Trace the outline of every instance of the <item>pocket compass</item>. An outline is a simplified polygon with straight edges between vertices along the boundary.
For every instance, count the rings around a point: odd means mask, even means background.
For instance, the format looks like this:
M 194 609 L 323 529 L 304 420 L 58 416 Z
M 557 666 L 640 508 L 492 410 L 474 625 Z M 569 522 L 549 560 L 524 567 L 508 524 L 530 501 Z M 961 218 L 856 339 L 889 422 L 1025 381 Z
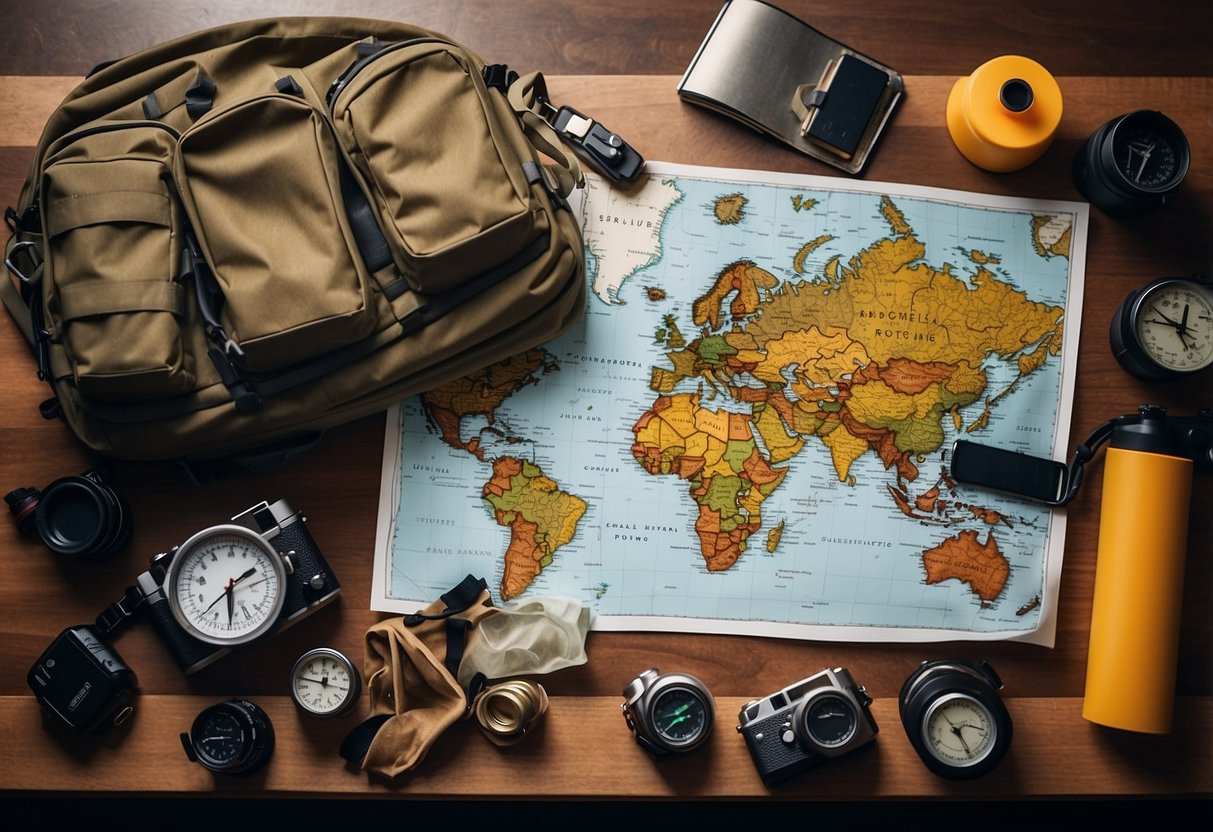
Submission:
M 295 663 L 290 673 L 290 693 L 296 704 L 303 712 L 320 717 L 334 717 L 346 712 L 357 702 L 361 689 L 360 675 L 354 663 L 342 653 L 330 648 L 322 647 L 307 651 Z
M 1163 277 L 1129 294 L 1114 313 L 1110 327 L 1110 340 L 1113 353 L 1124 368 L 1135 377 L 1146 381 L 1177 379 L 1203 370 L 1213 365 L 1213 282 L 1206 278 Z
M 1009 748 L 1012 734 L 1012 720 L 997 692 L 1003 684 L 988 662 L 972 662 L 962 659 L 948 659 L 922 663 L 904 684 L 899 699 L 899 710 L 903 725 L 911 744 L 926 766 L 937 775 L 952 779 L 972 779 L 988 773 L 999 763 Z

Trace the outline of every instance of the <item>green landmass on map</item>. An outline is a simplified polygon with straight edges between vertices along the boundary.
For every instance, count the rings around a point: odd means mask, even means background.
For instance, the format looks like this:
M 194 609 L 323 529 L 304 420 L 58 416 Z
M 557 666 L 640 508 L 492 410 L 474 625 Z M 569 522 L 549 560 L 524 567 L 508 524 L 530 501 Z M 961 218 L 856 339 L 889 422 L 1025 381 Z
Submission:
M 578 523 L 588 507 L 584 500 L 564 491 L 535 464 L 509 456 L 494 459 L 492 476 L 482 489 L 482 497 L 491 509 L 497 523 L 510 529 L 510 539 L 504 557 L 504 570 L 500 590 L 501 600 L 508 601 L 524 592 L 543 569 L 551 564 L 554 552 L 574 538 Z

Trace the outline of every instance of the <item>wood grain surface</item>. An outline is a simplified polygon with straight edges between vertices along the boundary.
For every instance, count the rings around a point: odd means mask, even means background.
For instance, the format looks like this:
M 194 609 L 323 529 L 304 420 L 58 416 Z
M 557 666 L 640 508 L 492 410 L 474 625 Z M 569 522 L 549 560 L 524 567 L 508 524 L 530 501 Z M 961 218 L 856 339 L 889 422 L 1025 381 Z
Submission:
M 926 797 L 962 800 L 1073 796 L 1213 796 L 1213 656 L 1209 610 L 1213 603 L 1213 503 L 1208 479 L 1195 483 L 1179 665 L 1177 727 L 1170 736 L 1152 737 L 1107 730 L 1083 721 L 1081 711 L 1102 475 L 1097 463 L 1069 514 L 1056 648 L 1016 644 L 861 645 L 723 636 L 594 632 L 588 640 L 589 664 L 542 678 L 554 702 L 540 736 L 510 749 L 496 749 L 466 723 L 445 734 L 416 773 L 388 783 L 346 767 L 335 748 L 366 708 L 331 723 L 299 718 L 286 695 L 286 672 L 302 650 L 324 643 L 360 658 L 364 632 L 381 616 L 368 610 L 384 417 L 376 415 L 331 431 L 319 448 L 282 471 L 197 487 L 168 465 L 118 463 L 115 485 L 133 506 L 136 533 L 129 548 L 107 564 L 58 563 L 6 521 L 0 523 L 7 589 L 0 619 L 0 792 L 269 794 L 354 795 L 525 797 L 541 782 L 547 797 L 619 798 L 761 797 L 843 800 Z M 1213 82 L 1204 57 L 1178 50 L 1184 74 L 1136 49 L 1132 60 L 1102 64 L 1090 41 L 1128 39 L 1128 28 L 1102 15 L 1091 38 L 1070 37 L 1083 73 L 1058 77 L 1067 106 L 1059 137 L 1041 160 L 1019 174 L 993 175 L 970 166 L 953 148 L 943 122 L 944 101 L 957 73 L 1005 49 L 988 30 L 982 47 L 973 47 L 977 21 L 957 21 L 968 37 L 960 66 L 926 55 L 913 65 L 888 21 L 863 31 L 837 11 L 823 13 L 860 47 L 905 70 L 907 94 L 863 178 L 1044 198 L 1079 199 L 1068 172 L 1077 146 L 1106 119 L 1140 106 L 1163 110 L 1188 131 L 1195 159 L 1184 188 L 1166 209 L 1128 222 L 1092 211 L 1071 446 L 1102 421 L 1153 401 L 1182 414 L 1213 405 L 1208 379 L 1150 386 L 1134 380 L 1117 366 L 1106 343 L 1109 317 L 1125 294 L 1157 276 L 1213 271 L 1213 170 L 1206 157 L 1213 142 Z M 309 516 L 311 530 L 345 587 L 341 601 L 265 644 L 228 658 L 189 679 L 181 676 L 148 625 L 136 625 L 118 639 L 116 648 L 139 675 L 141 693 L 133 721 L 101 738 L 66 737 L 41 725 L 24 673 L 60 629 L 90 620 L 146 566 L 147 557 L 257 501 L 286 497 Z M 548 77 L 553 99 L 595 115 L 652 160 L 833 175 L 837 172 L 677 99 L 676 79 L 717 5 L 681 2 L 662 5 L 634 47 L 610 46 L 610 65 L 574 61 L 569 50 L 590 51 L 592 25 L 601 25 L 607 43 L 616 30 L 580 5 L 529 33 L 551 51 L 533 54 L 567 73 Z M 932 776 L 915 758 L 898 721 L 896 693 L 919 660 L 952 655 L 990 658 L 1001 674 L 1017 737 L 1003 766 L 977 783 L 952 783 Z M 881 731 L 874 747 L 771 791 L 762 786 L 734 725 L 739 705 L 826 666 L 844 665 L 870 690 Z M 40 29 L 44 48 L 22 56 L 0 50 L 0 202 L 14 203 L 43 121 L 100 43 L 123 51 L 145 45 L 109 19 L 85 45 L 83 9 L 103 7 L 120 19 L 138 14 L 142 3 L 88 4 L 60 2 L 54 30 Z M 0 488 L 41 485 L 94 464 L 61 423 L 41 420 L 36 405 L 48 395 L 11 320 L 0 314 Z M 633 744 L 618 713 L 619 693 L 635 673 L 651 665 L 702 677 L 719 700 L 719 716 L 711 747 L 692 760 L 654 763 Z M 266 772 L 248 780 L 216 779 L 184 759 L 177 737 L 201 707 L 228 695 L 248 695 L 270 711 L 281 742 Z M 488 7 L 455 2 L 447 29 L 470 35 Z M 518 20 L 493 17 L 485 36 L 513 30 Z M 625 3 L 615 6 L 637 26 L 649 12 Z M 644 37 L 661 41 L 655 58 Z M 1209 6 L 1191 4 L 1198 18 Z

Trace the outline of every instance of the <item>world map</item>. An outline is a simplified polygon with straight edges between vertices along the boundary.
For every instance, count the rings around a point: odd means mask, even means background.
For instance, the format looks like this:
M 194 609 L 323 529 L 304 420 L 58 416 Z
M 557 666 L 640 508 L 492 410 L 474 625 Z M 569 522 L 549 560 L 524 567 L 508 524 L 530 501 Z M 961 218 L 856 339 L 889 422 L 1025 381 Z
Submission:
M 635 187 L 624 191 L 590 176 L 582 214 L 591 298 L 584 321 L 555 340 L 404 402 L 390 428 L 384 476 L 393 493 L 384 599 L 428 602 L 469 573 L 486 576 L 503 602 L 538 594 L 574 597 L 594 607 L 599 628 L 696 630 L 875 640 L 1020 637 L 1050 641 L 1065 515 L 954 481 L 947 466 L 950 446 L 959 436 L 1046 456 L 1065 452 L 1074 346 L 1066 331 L 1079 320 L 1086 213 L 1080 204 L 1019 201 L 891 185 L 654 165 Z

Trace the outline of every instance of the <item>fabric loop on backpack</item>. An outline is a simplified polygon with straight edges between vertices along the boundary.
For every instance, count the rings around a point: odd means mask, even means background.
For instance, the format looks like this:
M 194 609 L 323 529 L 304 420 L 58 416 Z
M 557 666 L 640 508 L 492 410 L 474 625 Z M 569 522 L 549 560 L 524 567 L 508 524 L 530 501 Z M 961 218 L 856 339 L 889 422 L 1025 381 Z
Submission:
M 74 229 L 90 225 L 121 222 L 139 222 L 170 227 L 172 215 L 170 202 L 164 194 L 139 191 L 114 190 L 94 193 L 81 193 L 71 198 L 57 201 L 47 215 L 48 236 L 53 237 Z
M 63 286 L 60 291 L 61 318 L 66 322 L 92 316 L 142 311 L 166 311 L 178 316 L 185 314 L 185 294 L 181 285 L 160 280 L 121 283 L 87 282 Z

